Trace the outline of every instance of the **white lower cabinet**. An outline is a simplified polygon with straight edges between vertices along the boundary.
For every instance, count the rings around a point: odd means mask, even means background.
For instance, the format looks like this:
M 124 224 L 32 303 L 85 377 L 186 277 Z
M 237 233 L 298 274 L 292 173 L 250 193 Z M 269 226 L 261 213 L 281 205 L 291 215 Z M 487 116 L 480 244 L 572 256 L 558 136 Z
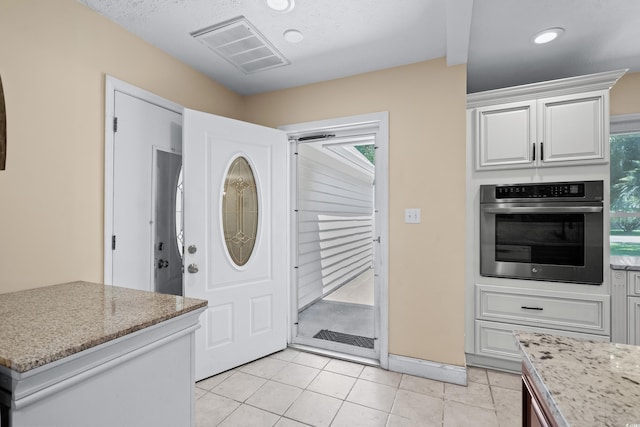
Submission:
M 476 284 L 475 352 L 477 355 L 514 361 L 521 361 L 520 350 L 513 334 L 514 330 L 545 333 L 603 341 L 610 341 L 610 322 L 609 295 L 589 294 L 581 294 L 566 292 L 557 292 L 501 286 Z
M 628 344 L 636 345 L 640 345 L 640 297 L 628 297 L 628 327 L 627 329 L 628 333 Z
M 68 427 L 159 426 L 195 426 L 195 330 L 199 328 L 198 317 L 204 309 L 199 309 L 90 348 L 24 373 L 20 373 L 6 369 L 0 369 L 0 384 L 11 389 L 10 393 L 0 388 L 0 405 L 9 406 L 7 424 L 2 420 L 2 426 L 23 427 L 45 426 Z
M 636 270 L 626 270 L 617 268 L 612 270 L 611 278 L 612 286 L 611 290 L 612 298 L 612 311 L 611 332 L 612 342 L 629 344 L 634 345 L 640 345 L 640 271 Z
M 629 271 L 627 274 L 628 294 L 627 303 L 627 334 L 628 344 L 636 345 L 640 345 L 640 271 Z
M 630 271 L 627 273 L 628 287 L 628 296 L 640 296 L 640 272 L 636 271 Z

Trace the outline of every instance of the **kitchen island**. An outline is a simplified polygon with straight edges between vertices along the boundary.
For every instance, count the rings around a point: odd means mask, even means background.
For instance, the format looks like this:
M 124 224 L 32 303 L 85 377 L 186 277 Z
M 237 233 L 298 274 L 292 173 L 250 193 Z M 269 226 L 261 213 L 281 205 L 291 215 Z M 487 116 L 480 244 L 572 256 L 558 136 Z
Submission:
M 640 347 L 630 345 L 598 342 L 538 333 L 514 332 L 523 354 L 523 425 L 578 426 L 610 426 L 623 427 L 640 426 Z
M 199 327 L 198 318 L 206 306 L 206 301 L 86 282 L 74 282 L 0 295 L 0 406 L 2 410 L 2 426 L 143 426 L 194 426 L 194 332 Z

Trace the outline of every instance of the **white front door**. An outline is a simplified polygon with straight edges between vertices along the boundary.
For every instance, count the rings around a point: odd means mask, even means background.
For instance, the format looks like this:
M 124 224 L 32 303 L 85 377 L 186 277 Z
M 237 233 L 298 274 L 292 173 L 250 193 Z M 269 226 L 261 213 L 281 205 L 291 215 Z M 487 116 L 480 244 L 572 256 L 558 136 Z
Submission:
M 208 307 L 200 319 L 201 328 L 196 332 L 196 380 L 208 377 L 285 348 L 287 343 L 288 275 L 289 246 L 287 138 L 285 132 L 191 110 L 185 109 L 183 117 L 184 209 L 185 248 L 184 253 L 184 296 L 209 300 Z M 240 158 L 254 177 L 257 198 L 240 194 L 248 184 L 246 177 L 239 177 L 232 166 Z M 231 202 L 237 209 L 229 211 Z

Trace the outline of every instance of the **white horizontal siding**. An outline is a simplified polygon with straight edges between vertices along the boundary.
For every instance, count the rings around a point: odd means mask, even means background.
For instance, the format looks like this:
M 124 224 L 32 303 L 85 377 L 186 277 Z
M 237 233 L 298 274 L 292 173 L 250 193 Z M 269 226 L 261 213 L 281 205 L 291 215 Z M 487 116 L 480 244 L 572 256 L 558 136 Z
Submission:
M 321 148 L 316 149 L 308 145 L 300 145 L 298 152 L 298 199 L 297 203 L 298 215 L 298 307 L 302 308 L 316 301 L 337 287 L 347 282 L 371 267 L 373 256 L 374 223 L 373 218 L 373 177 L 334 158 Z

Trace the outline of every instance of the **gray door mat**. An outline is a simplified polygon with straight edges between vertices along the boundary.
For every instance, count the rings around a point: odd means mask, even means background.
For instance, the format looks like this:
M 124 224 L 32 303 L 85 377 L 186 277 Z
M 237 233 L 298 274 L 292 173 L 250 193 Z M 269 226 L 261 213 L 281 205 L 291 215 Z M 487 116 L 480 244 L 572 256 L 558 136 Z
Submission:
M 322 329 L 312 337 L 316 338 L 336 342 L 365 348 L 374 349 L 374 339 L 372 338 L 365 337 L 354 335 Z

